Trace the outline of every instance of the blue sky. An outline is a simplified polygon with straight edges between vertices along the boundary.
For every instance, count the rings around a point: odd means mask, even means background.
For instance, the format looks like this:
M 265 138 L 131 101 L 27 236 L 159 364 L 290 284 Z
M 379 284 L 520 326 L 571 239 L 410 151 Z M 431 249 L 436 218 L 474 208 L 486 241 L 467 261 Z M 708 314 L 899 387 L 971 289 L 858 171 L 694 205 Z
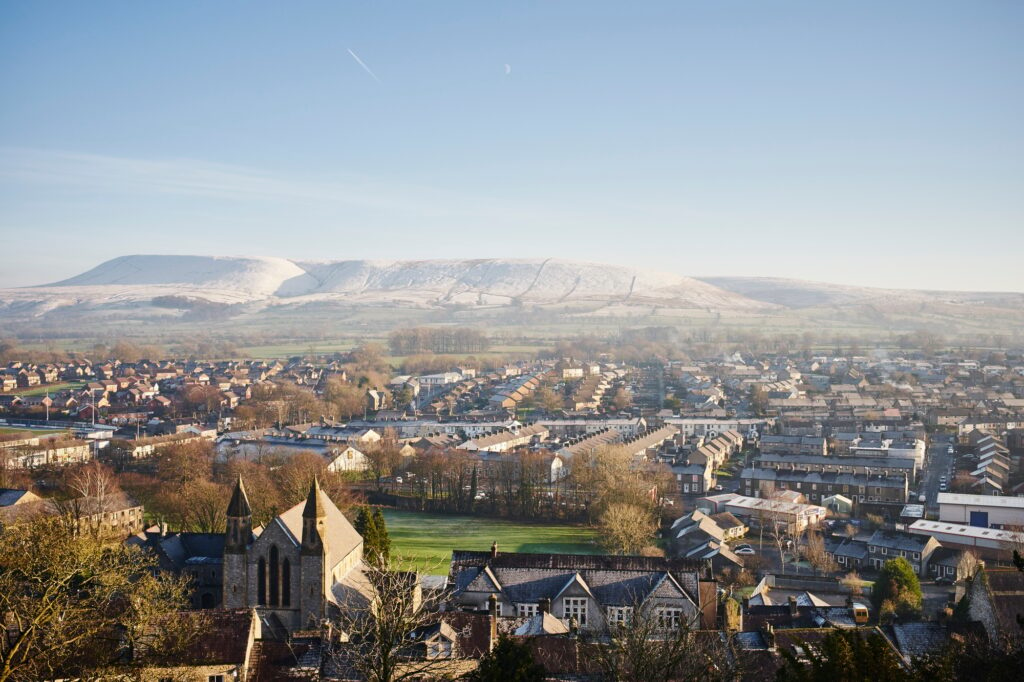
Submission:
M 711 1 L 633 2 L 8 2 L 0 5 L 0 244 L 17 251 L 0 266 L 0 287 L 36 284 L 75 274 L 111 257 L 133 253 L 272 255 L 299 258 L 559 257 L 619 263 L 692 275 L 787 276 L 864 285 L 1023 291 L 1024 273 L 1024 3 L 1014 1 L 836 2 Z

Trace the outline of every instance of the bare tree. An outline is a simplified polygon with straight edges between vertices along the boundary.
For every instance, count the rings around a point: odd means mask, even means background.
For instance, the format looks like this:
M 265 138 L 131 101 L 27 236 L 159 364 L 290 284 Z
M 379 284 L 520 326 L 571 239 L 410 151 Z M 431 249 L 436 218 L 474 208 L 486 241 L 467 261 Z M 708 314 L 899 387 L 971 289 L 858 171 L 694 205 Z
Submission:
M 849 591 L 851 596 L 859 596 L 863 594 L 863 588 L 864 582 L 856 571 L 850 571 L 841 579 L 840 583 Z
M 769 499 L 765 519 L 769 525 L 770 537 L 779 554 L 780 570 L 784 576 L 786 571 L 785 554 L 788 545 L 791 541 L 788 536 L 788 527 L 782 507 L 783 503 L 776 492 Z
M 826 550 L 823 537 L 821 533 L 817 531 L 809 531 L 806 538 L 806 542 L 802 547 L 802 554 L 815 570 L 815 572 L 830 573 L 837 570 L 838 566 Z
M 67 488 L 72 497 L 65 499 L 54 499 L 53 503 L 61 518 L 71 533 L 90 532 L 94 537 L 103 534 L 105 529 L 106 514 L 113 510 L 115 498 L 120 490 L 111 471 L 101 463 L 94 461 L 75 470 L 68 478 Z
M 412 679 L 446 677 L 457 669 L 453 656 L 433 655 L 426 645 L 431 629 L 442 618 L 436 610 L 439 599 L 423 600 L 417 573 L 397 570 L 405 561 L 399 557 L 383 558 L 376 566 L 364 565 L 365 582 L 362 590 L 349 590 L 341 604 L 340 617 L 330 625 L 340 632 L 330 651 L 332 662 L 343 672 L 371 682 L 395 682 Z
M 978 568 L 982 564 L 974 552 L 970 550 L 965 550 L 961 555 L 956 568 L 956 580 L 960 580 L 973 578 Z
M 638 680 L 646 682 L 669 682 L 673 680 L 705 680 L 710 682 L 735 680 L 739 672 L 737 661 L 728 644 L 727 636 L 717 631 L 698 631 L 699 613 L 688 618 L 648 602 L 636 601 L 632 607 L 627 607 L 622 618 L 609 624 L 607 636 L 592 636 L 586 651 L 608 682 L 624 682 Z
M 641 551 L 651 542 L 655 529 L 655 520 L 647 508 L 626 503 L 613 503 L 600 516 L 598 524 L 602 543 L 610 551 L 617 554 L 635 554 Z

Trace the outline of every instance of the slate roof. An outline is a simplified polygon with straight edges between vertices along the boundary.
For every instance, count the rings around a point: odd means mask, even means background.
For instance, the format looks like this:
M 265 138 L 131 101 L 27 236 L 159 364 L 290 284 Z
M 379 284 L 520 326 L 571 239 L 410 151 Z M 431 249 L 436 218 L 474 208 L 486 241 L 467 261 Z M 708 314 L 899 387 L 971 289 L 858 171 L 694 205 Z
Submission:
M 323 539 L 329 553 L 327 559 L 329 568 L 333 568 L 362 542 L 362 538 L 343 514 L 315 482 L 311 487 L 310 494 L 306 501 L 301 502 L 279 515 L 275 520 L 280 522 L 299 544 L 302 537 L 303 517 L 306 513 L 315 514 L 317 518 L 324 517 L 325 535 Z
M 456 595 L 465 592 L 492 592 L 497 590 L 511 603 L 537 603 L 543 598 L 554 598 L 574 582 L 587 591 L 602 605 L 629 605 L 656 592 L 662 592 L 686 598 L 698 604 L 698 580 L 705 563 L 659 558 L 592 555 L 527 554 L 505 553 L 492 558 L 490 552 L 455 551 L 452 558 L 451 575 Z
M 986 569 L 984 574 L 987 579 L 986 588 L 990 596 L 994 614 L 1000 632 L 1019 634 L 1020 628 L 1017 620 L 1018 614 L 1024 613 L 1024 574 L 1013 568 L 1008 569 Z
M 885 532 L 887 531 L 877 530 L 868 541 L 868 546 L 885 547 L 885 548 L 911 552 L 922 552 L 929 541 L 930 537 L 912 534 Z
M 940 649 L 948 642 L 949 634 L 942 623 L 927 622 L 913 622 L 892 624 L 889 629 L 892 634 L 891 639 L 904 657 L 908 659 L 932 653 Z

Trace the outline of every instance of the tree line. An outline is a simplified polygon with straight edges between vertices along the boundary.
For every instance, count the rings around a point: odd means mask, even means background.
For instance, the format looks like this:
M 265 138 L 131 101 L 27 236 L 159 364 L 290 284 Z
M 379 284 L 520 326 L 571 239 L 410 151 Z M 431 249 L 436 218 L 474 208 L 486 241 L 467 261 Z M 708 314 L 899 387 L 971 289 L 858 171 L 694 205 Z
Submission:
M 426 352 L 439 353 L 473 353 L 486 351 L 490 344 L 488 337 L 481 330 L 465 327 L 418 327 L 394 330 L 389 335 L 389 345 L 393 355 L 407 355 Z

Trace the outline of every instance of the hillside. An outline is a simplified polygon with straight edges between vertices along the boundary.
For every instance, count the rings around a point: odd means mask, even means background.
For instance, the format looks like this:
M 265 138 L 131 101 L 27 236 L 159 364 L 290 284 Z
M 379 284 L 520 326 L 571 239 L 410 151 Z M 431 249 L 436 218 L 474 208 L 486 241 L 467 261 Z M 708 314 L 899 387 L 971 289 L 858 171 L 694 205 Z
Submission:
M 0 324 L 16 332 L 28 329 L 44 334 L 103 330 L 131 325 L 142 334 L 196 328 L 204 332 L 258 329 L 276 334 L 285 325 L 293 336 L 315 328 L 321 333 L 380 334 L 405 323 L 453 323 L 521 330 L 525 327 L 581 331 L 581 324 L 594 331 L 641 326 L 729 326 L 753 328 L 763 332 L 826 329 L 890 331 L 925 328 L 942 333 L 991 333 L 999 329 L 1013 331 L 1024 327 L 1024 294 L 911 291 L 837 285 L 778 278 L 709 277 L 697 279 L 670 273 L 559 259 L 484 259 L 396 261 L 352 260 L 297 261 L 273 257 L 247 258 L 153 255 L 117 257 L 70 279 L 34 287 L 0 290 Z
M 0 291 L 0 300 L 7 310 L 35 310 L 41 315 L 64 307 L 100 308 L 150 304 L 154 299 L 171 297 L 220 304 L 300 305 L 329 302 L 368 305 L 434 307 L 574 304 L 578 303 L 663 304 L 675 307 L 738 310 L 762 310 L 774 307 L 687 277 L 607 265 L 550 259 L 524 260 L 489 259 L 482 260 L 369 261 L 365 260 L 300 262 L 277 258 L 239 258 L 141 255 L 116 258 L 73 278 L 37 287 Z

